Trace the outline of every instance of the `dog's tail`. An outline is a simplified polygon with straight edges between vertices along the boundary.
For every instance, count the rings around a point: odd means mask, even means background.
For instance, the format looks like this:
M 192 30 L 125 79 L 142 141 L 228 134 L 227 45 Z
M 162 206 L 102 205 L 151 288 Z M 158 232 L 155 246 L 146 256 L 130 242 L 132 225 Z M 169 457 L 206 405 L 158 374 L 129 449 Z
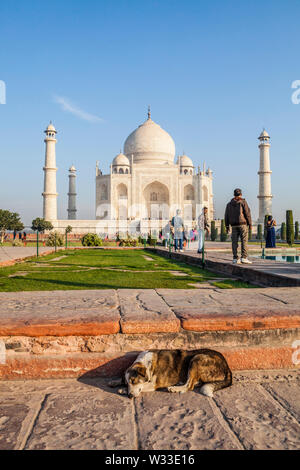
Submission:
M 229 367 L 227 367 L 225 374 L 225 378 L 222 380 L 206 383 L 201 387 L 200 392 L 204 395 L 211 397 L 213 396 L 214 392 L 215 392 L 221 389 L 228 387 L 232 385 L 232 373 Z

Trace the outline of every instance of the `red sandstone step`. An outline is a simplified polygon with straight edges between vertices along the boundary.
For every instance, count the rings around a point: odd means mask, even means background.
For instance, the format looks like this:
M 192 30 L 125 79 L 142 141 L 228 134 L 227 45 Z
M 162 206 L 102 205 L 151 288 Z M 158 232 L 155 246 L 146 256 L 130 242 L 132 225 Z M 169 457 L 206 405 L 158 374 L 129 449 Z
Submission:
M 31 292 L 11 293 L 0 293 L 0 336 L 18 336 L 22 335 L 32 337 L 37 336 L 63 336 L 86 335 L 104 335 L 118 333 L 120 329 L 120 316 L 116 291 L 112 290 L 86 291 L 72 291 Z
M 146 289 L 142 290 L 130 289 L 119 289 L 118 294 L 120 300 L 121 316 L 121 329 L 122 333 L 133 334 L 143 334 L 157 332 L 161 333 L 174 332 L 178 332 L 180 328 L 180 320 L 176 317 L 172 311 L 155 290 Z
M 60 355 L 45 356 L 31 355 L 19 353 L 17 357 L 10 357 L 5 364 L 0 364 L 0 379 L 24 379 L 80 377 L 109 377 L 121 375 L 133 362 L 138 353 L 130 352 L 122 355 L 111 355 L 104 353 L 80 353 Z M 295 369 L 296 367 L 292 360 L 294 349 L 288 347 L 266 348 L 262 347 L 244 348 L 220 348 L 219 346 L 218 350 L 223 353 L 228 363 L 232 370 L 270 369 L 291 368 Z
M 239 307 L 237 312 L 235 308 L 225 307 L 211 307 L 206 309 L 205 312 L 197 311 L 187 311 L 177 308 L 174 309 L 176 315 L 180 317 L 182 328 L 186 330 L 197 331 L 221 331 L 256 330 L 296 328 L 300 328 L 300 311 L 292 308 L 287 308 L 283 311 L 282 309 L 275 310 L 263 309 L 256 310 L 255 308 Z

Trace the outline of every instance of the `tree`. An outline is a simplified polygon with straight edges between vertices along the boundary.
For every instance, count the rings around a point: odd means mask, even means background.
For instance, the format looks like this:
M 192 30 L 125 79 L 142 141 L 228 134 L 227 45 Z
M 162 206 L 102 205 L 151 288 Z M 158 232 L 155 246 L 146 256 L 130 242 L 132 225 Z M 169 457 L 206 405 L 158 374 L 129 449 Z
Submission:
M 0 209 L 0 231 L 1 243 L 3 243 L 5 235 L 7 230 L 13 230 L 20 231 L 24 229 L 24 226 L 20 219 L 19 213 L 11 212 L 7 210 Z
M 295 240 L 298 240 L 299 238 L 299 223 L 297 220 L 295 223 Z
M 66 235 L 67 234 L 71 232 L 72 232 L 73 228 L 72 226 L 68 225 L 65 230 Z
M 287 210 L 286 213 L 286 238 L 287 242 L 290 246 L 293 244 L 294 240 L 294 230 L 293 215 L 293 211 L 291 210 Z
M 221 240 L 222 242 L 226 242 L 227 238 L 227 233 L 225 224 L 225 220 L 223 218 L 221 221 Z
M 263 225 L 259 224 L 257 226 L 257 233 L 256 237 L 258 240 L 262 240 L 262 226 Z
M 284 221 L 281 225 L 281 240 L 285 241 L 286 239 L 286 224 Z
M 52 230 L 53 228 L 53 226 L 51 222 L 47 221 L 43 218 L 37 218 L 32 221 L 32 230 L 37 231 L 40 233 L 44 233 L 47 230 Z

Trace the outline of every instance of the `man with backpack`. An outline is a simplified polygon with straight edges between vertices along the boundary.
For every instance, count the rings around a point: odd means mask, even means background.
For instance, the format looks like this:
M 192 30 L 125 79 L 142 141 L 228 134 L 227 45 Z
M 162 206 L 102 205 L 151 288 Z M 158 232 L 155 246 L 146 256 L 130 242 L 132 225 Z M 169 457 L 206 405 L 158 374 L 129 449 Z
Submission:
M 251 229 L 252 225 L 251 212 L 246 200 L 242 196 L 242 190 L 238 188 L 234 190 L 234 198 L 227 204 L 225 214 L 225 222 L 227 234 L 231 225 L 232 231 L 232 242 L 233 264 L 253 264 L 248 258 L 248 234 L 249 228 Z M 238 247 L 239 237 L 241 240 L 241 261 L 238 256 Z

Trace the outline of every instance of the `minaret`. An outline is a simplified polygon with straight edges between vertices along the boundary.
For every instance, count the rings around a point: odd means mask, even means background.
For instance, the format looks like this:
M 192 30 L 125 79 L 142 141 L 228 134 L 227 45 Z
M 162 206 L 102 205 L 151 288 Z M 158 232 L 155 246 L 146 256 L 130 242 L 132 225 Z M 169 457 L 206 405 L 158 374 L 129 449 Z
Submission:
M 76 169 L 73 164 L 69 169 L 69 182 L 68 203 L 68 210 L 67 208 L 68 214 L 68 219 L 71 220 L 76 220 L 76 211 L 77 213 L 76 204 L 76 194 L 77 196 L 76 189 Z
M 45 132 L 46 136 L 44 140 L 46 145 L 45 154 L 45 166 L 43 167 L 44 173 L 44 192 L 42 193 L 43 197 L 43 218 L 49 221 L 57 220 L 57 202 L 56 181 L 56 158 L 55 145 L 57 141 L 56 138 L 56 131 L 51 121 Z
M 260 142 L 259 146 L 260 152 L 260 167 L 258 172 L 259 178 L 259 193 L 258 197 L 259 201 L 259 217 L 258 222 L 263 224 L 264 222 L 265 215 L 272 215 L 272 204 L 271 183 L 270 157 L 269 154 L 270 142 L 269 144 L 270 137 L 264 128 L 258 138 Z

